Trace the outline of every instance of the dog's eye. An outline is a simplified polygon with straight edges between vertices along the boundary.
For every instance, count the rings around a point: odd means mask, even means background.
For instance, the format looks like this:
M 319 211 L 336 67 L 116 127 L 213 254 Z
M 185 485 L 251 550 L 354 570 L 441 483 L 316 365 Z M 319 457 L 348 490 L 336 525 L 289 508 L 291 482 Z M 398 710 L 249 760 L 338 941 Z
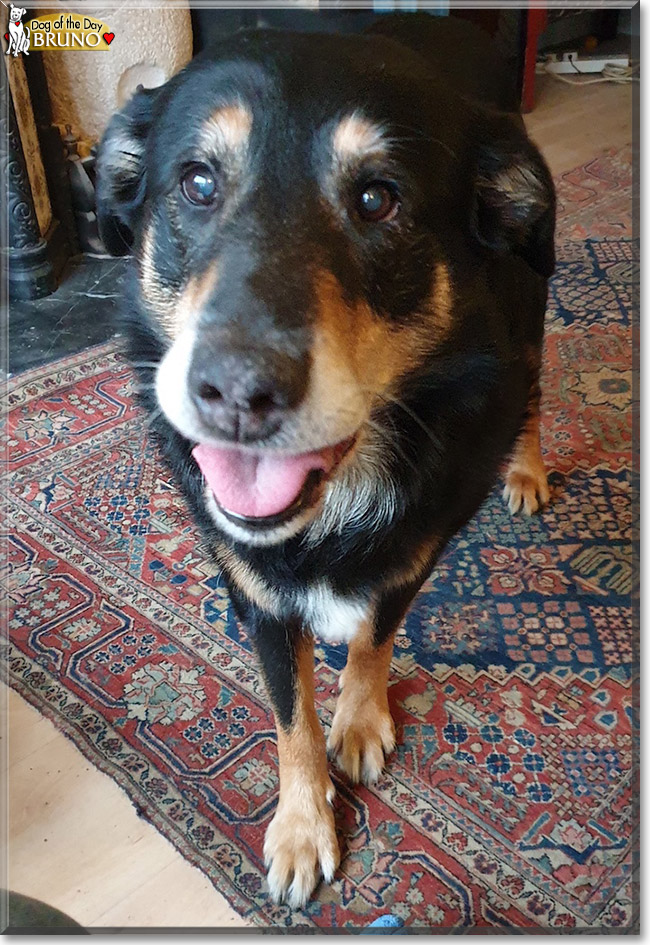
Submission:
M 390 184 L 379 181 L 375 181 L 363 186 L 359 194 L 357 202 L 357 212 L 364 221 L 371 222 L 386 222 L 395 216 L 399 208 L 399 199 L 395 188 Z
M 218 195 L 218 188 L 216 179 L 212 170 L 206 164 L 192 164 L 184 173 L 180 182 L 183 195 L 192 204 L 203 206 L 208 206 L 214 203 Z

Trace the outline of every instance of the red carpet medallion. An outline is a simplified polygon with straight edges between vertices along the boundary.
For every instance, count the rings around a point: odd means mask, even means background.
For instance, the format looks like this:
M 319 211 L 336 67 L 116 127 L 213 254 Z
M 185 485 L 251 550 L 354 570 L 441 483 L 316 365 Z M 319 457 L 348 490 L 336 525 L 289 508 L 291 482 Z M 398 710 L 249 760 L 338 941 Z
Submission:
M 458 536 L 423 589 L 397 641 L 390 692 L 400 745 L 376 789 L 354 788 L 337 776 L 337 815 L 344 859 L 332 887 L 322 887 L 304 913 L 268 901 L 261 858 L 262 838 L 277 799 L 276 748 L 268 705 L 247 641 L 235 623 L 228 600 L 174 485 L 161 465 L 135 403 L 133 375 L 112 348 L 98 348 L 15 378 L 10 387 L 10 501 L 8 558 L 2 563 L 11 606 L 7 657 L 11 685 L 55 722 L 94 764 L 117 780 L 141 812 L 215 883 L 240 913 L 257 926 L 363 927 L 382 913 L 394 913 L 413 929 L 471 927 L 629 930 L 634 921 L 635 748 L 634 509 L 631 499 L 631 296 L 639 275 L 632 234 L 630 153 L 612 151 L 559 179 L 559 263 L 550 294 L 542 434 L 553 493 L 552 507 L 533 519 L 509 517 L 497 489 L 472 523 Z M 331 721 L 343 649 L 318 647 L 316 673 L 319 710 L 325 726 Z

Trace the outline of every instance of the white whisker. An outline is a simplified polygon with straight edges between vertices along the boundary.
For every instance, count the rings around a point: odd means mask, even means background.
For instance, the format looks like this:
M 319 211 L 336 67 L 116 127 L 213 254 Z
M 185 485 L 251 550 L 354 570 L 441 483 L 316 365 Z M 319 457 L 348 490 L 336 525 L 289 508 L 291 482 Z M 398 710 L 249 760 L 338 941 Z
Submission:
M 397 398 L 383 394 L 377 393 L 378 397 L 388 403 L 393 404 L 403 410 L 427 435 L 439 451 L 441 448 L 441 444 L 439 439 L 433 432 L 422 420 L 417 413 Z

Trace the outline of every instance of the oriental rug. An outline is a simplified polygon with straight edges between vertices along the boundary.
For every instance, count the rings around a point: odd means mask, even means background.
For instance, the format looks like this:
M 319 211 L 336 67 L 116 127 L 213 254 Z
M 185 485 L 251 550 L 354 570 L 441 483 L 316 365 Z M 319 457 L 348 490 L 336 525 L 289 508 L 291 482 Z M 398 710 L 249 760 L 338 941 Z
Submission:
M 632 315 L 638 278 L 638 254 L 632 232 L 631 154 L 609 151 L 559 179 L 558 265 L 550 289 L 543 396 L 543 442 L 552 492 L 551 506 L 534 518 L 509 515 L 497 488 L 471 523 L 458 535 L 423 588 L 397 639 L 390 689 L 399 745 L 376 788 L 354 787 L 336 774 L 336 813 L 344 858 L 332 886 L 321 886 L 304 912 L 294 912 L 268 899 L 261 856 L 263 836 L 277 799 L 276 744 L 268 702 L 246 637 L 235 621 L 224 587 L 148 434 L 147 423 L 135 403 L 134 378 L 118 351 L 105 345 L 13 378 L 6 400 L 9 420 L 8 533 L 2 567 L 10 605 L 6 654 L 10 684 L 68 735 L 89 760 L 121 785 L 141 813 L 205 874 L 251 924 L 269 930 L 365 927 L 384 912 L 397 915 L 409 929 L 629 930 L 635 927 L 636 799 L 636 481 L 632 456 Z M 316 683 L 319 713 L 326 728 L 331 721 L 345 648 L 317 646 Z

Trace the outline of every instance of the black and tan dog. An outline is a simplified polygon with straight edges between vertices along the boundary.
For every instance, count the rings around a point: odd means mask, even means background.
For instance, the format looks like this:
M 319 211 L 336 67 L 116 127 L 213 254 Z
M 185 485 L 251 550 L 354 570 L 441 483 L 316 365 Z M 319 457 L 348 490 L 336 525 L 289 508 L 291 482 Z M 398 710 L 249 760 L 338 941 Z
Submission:
M 493 485 L 507 455 L 506 494 L 511 509 L 532 512 L 549 497 L 539 443 L 539 374 L 547 280 L 554 266 L 554 192 L 548 169 L 526 135 L 500 64 L 476 31 L 460 23 L 423 15 L 389 18 L 368 34 L 348 37 L 260 31 L 238 33 L 196 59 L 162 88 L 137 94 L 109 125 L 99 158 L 99 209 L 104 236 L 117 253 L 132 241 L 135 261 L 128 311 L 131 355 L 145 381 L 162 446 L 223 569 L 236 612 L 254 640 L 278 726 L 280 800 L 264 842 L 271 894 L 295 907 L 305 903 L 321 874 L 331 881 L 339 859 L 325 742 L 314 706 L 312 636 L 348 644 L 348 657 L 329 740 L 330 753 L 352 780 L 376 781 L 395 740 L 386 692 L 394 635 L 412 599 L 451 536 L 472 516 Z

